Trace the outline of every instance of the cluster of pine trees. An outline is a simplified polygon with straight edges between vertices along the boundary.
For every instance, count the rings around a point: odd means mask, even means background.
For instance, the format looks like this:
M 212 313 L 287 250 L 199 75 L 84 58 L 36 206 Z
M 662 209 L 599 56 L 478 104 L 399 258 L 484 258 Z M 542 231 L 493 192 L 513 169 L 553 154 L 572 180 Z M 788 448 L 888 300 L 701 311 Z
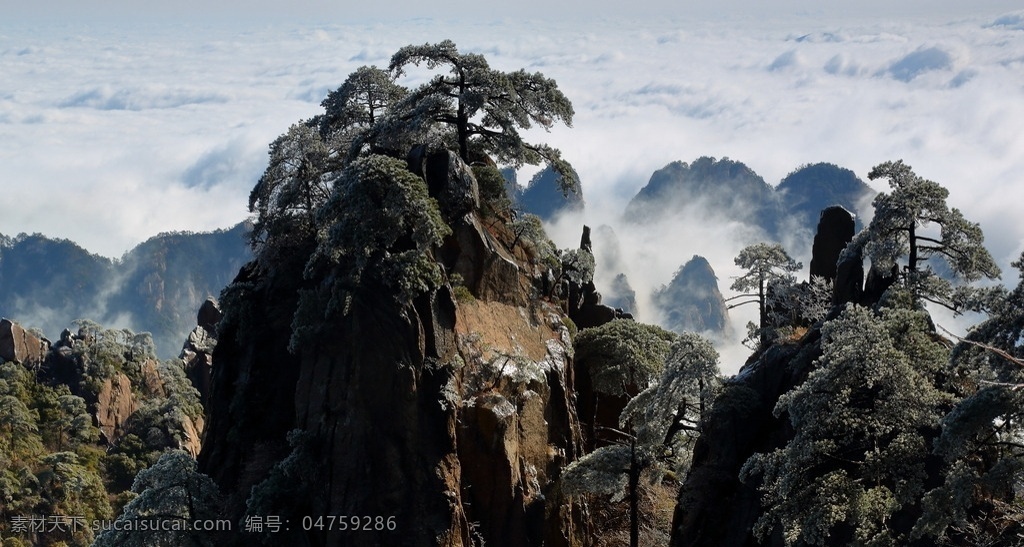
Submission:
M 145 486 L 137 480 L 140 472 L 155 464 L 162 456 L 177 453 L 191 459 L 181 448 L 189 443 L 185 422 L 201 423 L 203 412 L 198 393 L 186 376 L 181 360 L 157 360 L 152 339 L 147 333 L 136 334 L 126 329 L 107 329 L 91 321 L 82 320 L 77 335 L 68 335 L 53 347 L 44 362 L 28 365 L 11 362 L 0 364 L 0 538 L 5 546 L 30 545 L 88 545 L 105 531 L 126 505 L 131 506 Z M 132 399 L 135 411 L 101 433 L 94 418 L 101 393 L 108 393 L 123 375 L 132 391 L 118 396 Z

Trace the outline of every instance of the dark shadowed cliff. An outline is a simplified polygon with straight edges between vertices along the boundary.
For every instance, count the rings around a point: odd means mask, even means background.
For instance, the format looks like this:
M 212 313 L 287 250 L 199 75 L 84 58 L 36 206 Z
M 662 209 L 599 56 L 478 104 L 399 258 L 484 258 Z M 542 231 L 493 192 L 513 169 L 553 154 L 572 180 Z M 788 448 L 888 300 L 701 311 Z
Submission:
M 328 297 L 351 266 L 346 260 L 312 273 L 305 260 L 314 252 L 310 243 L 296 243 L 272 263 L 253 262 L 244 267 L 222 297 L 224 316 L 214 357 L 208 432 L 199 464 L 226 494 L 230 516 L 238 522 L 251 515 L 274 514 L 290 521 L 290 531 L 272 536 L 239 533 L 230 542 L 247 545 L 260 540 L 300 545 L 578 545 L 589 524 L 581 506 L 565 503 L 555 486 L 561 468 L 578 456 L 582 440 L 574 405 L 569 313 L 598 306 L 582 287 L 567 280 L 562 294 L 547 256 L 550 243 L 519 231 L 509 217 L 481 217 L 473 173 L 452 153 L 440 151 L 409 159 L 414 172 L 390 171 L 416 198 L 417 186 L 432 196 L 422 207 L 436 208 L 450 231 L 433 245 L 415 248 L 402 230 L 416 229 L 407 223 L 385 243 L 389 252 L 421 253 L 420 272 L 437 267 L 443 276 L 439 283 L 410 297 L 386 278 L 365 276 L 357 287 L 342 288 L 345 302 L 304 324 L 304 305 Z M 303 515 L 356 515 L 384 518 L 385 526 L 356 534 L 302 527 Z M 369 258 L 368 269 L 385 264 L 386 255 Z M 373 219 L 364 217 L 355 230 L 372 230 Z M 372 156 L 366 163 L 398 165 Z M 576 304 L 555 294 L 580 295 Z M 377 192 L 379 185 L 358 191 Z

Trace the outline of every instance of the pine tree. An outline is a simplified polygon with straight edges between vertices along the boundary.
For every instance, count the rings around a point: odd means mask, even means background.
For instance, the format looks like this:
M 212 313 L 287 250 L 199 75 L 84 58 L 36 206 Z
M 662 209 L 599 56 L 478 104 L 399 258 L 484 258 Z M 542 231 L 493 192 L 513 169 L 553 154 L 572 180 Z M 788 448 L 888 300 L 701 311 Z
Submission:
M 951 544 L 992 545 L 1019 544 L 1024 535 L 1024 513 L 1017 502 L 1020 490 L 1024 485 L 1024 402 L 1024 254 L 1012 265 L 1021 271 L 1021 280 L 1013 291 L 997 291 L 988 302 L 989 317 L 970 331 L 953 350 L 951 357 L 951 385 L 965 396 L 942 420 L 942 433 L 935 443 L 933 451 L 945 461 L 944 483 L 927 494 L 924 500 L 924 511 L 916 530 L 917 534 L 938 536 Z
M 886 178 L 889 182 L 891 192 L 878 194 L 874 201 L 874 216 L 866 231 L 865 254 L 879 271 L 888 271 L 905 260 L 905 265 L 899 275 L 904 285 L 916 300 L 925 300 L 956 310 L 953 287 L 949 280 L 935 272 L 932 259 L 938 259 L 948 267 L 951 274 L 960 280 L 970 282 L 986 277 L 997 278 L 1001 272 L 983 244 L 984 237 L 979 225 L 966 220 L 958 209 L 949 207 L 945 202 L 950 192 L 938 184 L 917 175 L 900 160 L 876 165 L 869 174 L 870 179 Z
M 656 364 L 657 357 L 661 355 L 661 371 L 654 383 L 630 400 L 621 414 L 615 443 L 601 447 L 567 467 L 562 477 L 562 490 L 571 495 L 586 494 L 611 495 L 613 501 L 629 498 L 631 546 L 637 545 L 639 537 L 639 499 L 642 476 L 646 475 L 650 482 L 658 481 L 668 468 L 680 473 L 688 466 L 693 444 L 700 432 L 702 418 L 709 409 L 719 383 L 718 354 L 708 341 L 693 333 L 685 333 L 673 342 L 667 352 L 662 351 L 664 339 L 658 336 L 660 329 L 641 336 L 626 335 L 624 340 L 617 338 L 625 334 L 621 328 L 604 331 L 592 341 L 584 337 L 584 347 L 594 344 L 588 352 L 601 351 L 608 356 L 593 378 L 596 389 L 606 389 L 613 393 L 627 393 L 627 383 L 633 384 Z M 601 328 L 585 329 L 581 337 Z M 633 330 L 643 331 L 642 323 Z M 613 366 L 612 361 L 619 361 L 623 365 Z M 646 340 L 638 344 L 631 344 L 638 339 Z
M 329 198 L 331 191 L 331 179 L 333 171 L 340 166 L 336 154 L 310 122 L 293 125 L 270 145 L 268 166 L 249 196 L 249 210 L 256 215 L 250 240 L 262 261 L 269 264 L 278 253 L 286 253 L 312 240 L 317 230 L 316 211 Z
M 392 56 L 389 68 L 396 77 L 403 75 L 409 65 L 425 65 L 427 69 L 448 68 L 447 74 L 438 74 L 427 83 L 412 91 L 394 106 L 393 114 L 374 130 L 375 138 L 399 131 L 426 135 L 440 127 L 450 130 L 460 157 L 467 163 L 472 163 L 474 154 L 491 154 L 498 163 L 516 167 L 526 164 L 536 165 L 544 161 L 560 175 L 559 181 L 564 192 L 577 191 L 579 184 L 578 176 L 569 163 L 562 159 L 559 151 L 545 144 L 532 144 L 525 141 L 519 133 L 536 125 L 548 131 L 557 121 L 571 127 L 574 112 L 571 103 L 558 88 L 556 82 L 538 73 L 529 73 L 524 70 L 505 72 L 492 69 L 481 54 L 460 53 L 451 39 L 434 44 L 410 45 L 402 48 Z
M 932 335 L 926 313 L 904 308 L 884 308 L 879 314 L 852 304 L 837 318 L 822 326 L 822 352 L 812 372 L 801 385 L 781 397 L 775 409 L 776 416 L 788 416 L 795 432 L 793 438 L 783 447 L 768 453 L 754 455 L 743 468 L 743 479 L 759 484 L 764 510 L 754 530 L 763 539 L 779 529 L 787 545 L 907 545 L 910 541 L 910 525 L 926 486 L 929 445 L 943 408 L 951 404 L 952 396 L 936 387 L 949 353 Z
M 731 301 L 744 298 L 745 300 L 729 305 L 729 309 L 748 304 L 755 303 L 759 305 L 759 324 L 756 330 L 760 347 L 765 347 L 770 342 L 772 333 L 770 317 L 770 297 L 773 289 L 778 292 L 783 290 L 782 286 L 789 286 L 796 282 L 792 274 L 802 268 L 802 264 L 792 259 L 780 244 L 759 243 L 742 249 L 735 259 L 735 264 L 747 272 L 736 278 L 729 289 L 742 293 L 726 300 Z
M 100 547 L 109 546 L 181 546 L 185 545 L 208 546 L 216 545 L 214 531 L 198 529 L 193 524 L 200 520 L 215 521 L 218 515 L 219 493 L 212 479 L 197 471 L 195 460 L 184 451 L 172 450 L 164 453 L 153 466 L 138 473 L 131 490 L 139 495 L 126 505 L 114 526 L 100 534 L 93 545 Z M 148 524 L 144 530 L 140 525 L 144 522 Z

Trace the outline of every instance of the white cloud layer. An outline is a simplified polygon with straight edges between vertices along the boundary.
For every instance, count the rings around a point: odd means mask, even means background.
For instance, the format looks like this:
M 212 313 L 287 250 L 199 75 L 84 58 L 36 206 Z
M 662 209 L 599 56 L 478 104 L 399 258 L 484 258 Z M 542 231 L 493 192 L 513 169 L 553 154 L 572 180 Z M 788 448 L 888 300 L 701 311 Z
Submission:
M 581 223 L 613 225 L 635 270 L 627 273 L 642 299 L 695 253 L 709 258 L 725 290 L 732 272 L 732 258 L 747 239 L 729 228 L 685 221 L 636 234 L 618 224 L 618 213 L 655 170 L 674 160 L 691 161 L 702 155 L 740 159 L 773 184 L 801 164 L 827 160 L 864 176 L 874 164 L 901 157 L 920 174 L 951 188 L 951 203 L 982 224 L 994 255 L 1004 268 L 1024 250 L 1024 226 L 1018 213 L 1024 188 L 1024 11 L 973 9 L 970 16 L 948 9 L 933 16 L 874 19 L 834 18 L 809 10 L 790 18 L 648 17 L 634 19 L 535 21 L 500 19 L 460 25 L 441 17 L 384 24 L 151 24 L 130 27 L 111 24 L 0 21 L 0 233 L 36 232 L 73 239 L 94 252 L 114 257 L 162 230 L 204 230 L 229 226 L 245 218 L 248 193 L 265 165 L 267 144 L 294 122 L 317 113 L 321 98 L 361 64 L 386 65 L 392 52 L 406 44 L 454 39 L 462 51 L 482 52 L 496 68 L 538 70 L 555 79 L 577 108 L 574 126 L 534 136 L 560 148 L 580 173 L 588 206 L 585 218 L 563 219 L 553 231 L 560 246 L 576 246 Z

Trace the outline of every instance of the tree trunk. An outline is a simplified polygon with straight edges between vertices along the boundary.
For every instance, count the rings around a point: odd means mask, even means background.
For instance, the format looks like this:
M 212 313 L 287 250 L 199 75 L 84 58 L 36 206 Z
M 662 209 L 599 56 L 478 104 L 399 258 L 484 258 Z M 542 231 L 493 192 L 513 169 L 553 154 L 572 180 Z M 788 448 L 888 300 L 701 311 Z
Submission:
M 761 274 L 759 277 L 759 301 L 760 307 L 759 314 L 760 344 L 761 348 L 767 347 L 768 341 L 768 317 L 767 302 L 765 282 L 765 275 Z
M 639 509 L 638 505 L 640 468 L 636 456 L 636 442 L 635 437 L 630 439 L 631 457 L 629 475 L 629 493 L 630 515 L 630 547 L 639 547 Z
M 917 271 L 918 251 L 916 237 L 916 226 L 912 223 L 909 228 L 908 233 L 909 252 L 908 265 L 909 272 L 912 274 Z
M 462 98 L 466 91 L 465 75 L 460 73 L 459 95 L 457 102 L 457 137 L 459 145 L 459 153 L 462 160 L 468 164 L 470 161 L 468 155 L 468 116 L 466 113 Z

